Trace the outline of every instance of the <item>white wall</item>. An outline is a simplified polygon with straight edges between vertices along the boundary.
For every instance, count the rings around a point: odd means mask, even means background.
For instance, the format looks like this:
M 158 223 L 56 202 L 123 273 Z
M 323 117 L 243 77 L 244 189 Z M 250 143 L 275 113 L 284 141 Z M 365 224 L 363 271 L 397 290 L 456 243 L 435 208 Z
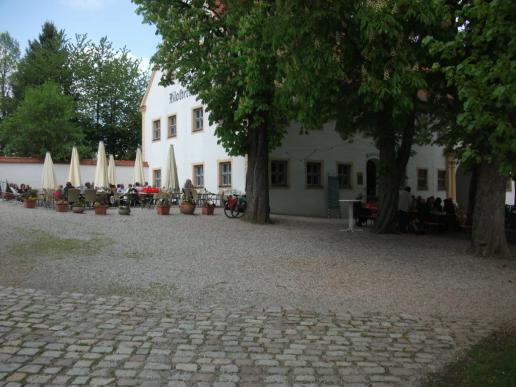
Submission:
M 43 164 L 37 163 L 0 163 L 0 180 L 6 180 L 10 183 L 22 184 L 27 184 L 36 189 L 40 187 Z M 116 166 L 117 183 L 125 184 L 132 183 L 133 173 L 133 166 Z M 69 164 L 54 164 L 58 185 L 65 185 L 68 178 Z M 93 182 L 95 174 L 96 165 L 80 165 L 81 180 L 83 183 L 88 182 Z M 148 177 L 148 168 L 144 168 L 145 176 Z
M 229 157 L 222 146 L 217 144 L 217 139 L 215 135 L 215 126 L 210 126 L 208 122 L 208 115 L 204 111 L 204 131 L 192 132 L 192 107 L 200 107 L 201 103 L 192 96 L 170 103 L 169 93 L 185 89 L 178 85 L 166 87 L 159 86 L 159 71 L 153 81 L 146 103 L 146 109 L 144 117 L 144 159 L 149 165 L 149 179 L 152 180 L 152 174 L 154 169 L 161 169 L 163 176 L 166 172 L 165 167 L 170 143 L 174 146 L 175 155 L 178 172 L 179 186 L 183 186 L 186 179 L 193 179 L 193 164 L 204 164 L 204 185 L 208 191 L 216 193 L 222 189 L 218 185 L 218 161 L 232 161 L 232 187 L 223 190 L 245 191 L 245 173 L 246 163 L 244 157 Z M 168 116 L 176 114 L 177 126 L 177 137 L 168 138 Z M 161 119 L 161 141 L 152 141 L 152 122 Z

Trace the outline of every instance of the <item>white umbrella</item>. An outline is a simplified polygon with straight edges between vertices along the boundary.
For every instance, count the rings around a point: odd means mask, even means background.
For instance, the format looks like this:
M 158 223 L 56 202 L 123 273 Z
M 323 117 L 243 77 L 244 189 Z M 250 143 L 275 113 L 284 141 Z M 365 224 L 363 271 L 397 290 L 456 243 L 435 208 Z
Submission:
M 72 148 L 72 152 L 70 164 L 68 178 L 68 182 L 72 182 L 70 183 L 75 187 L 81 187 L 80 166 L 79 157 L 78 152 L 76 147 L 75 146 Z
M 57 181 L 55 174 L 53 162 L 51 156 L 49 152 L 47 152 L 45 158 L 43 166 L 41 182 L 41 189 L 54 190 L 58 188 Z
M 108 173 L 108 183 L 115 186 L 117 185 L 116 170 L 114 157 L 112 154 L 109 156 Z
M 171 144 L 169 148 L 168 157 L 167 155 L 166 172 L 164 179 L 163 186 L 167 189 L 175 192 L 179 191 L 179 186 L 177 170 L 173 145 Z
M 138 148 L 136 153 L 136 157 L 134 165 L 133 180 L 133 184 L 137 182 L 141 185 L 143 185 L 145 179 L 144 176 L 143 158 L 142 157 L 141 148 Z
M 107 188 L 108 186 L 107 162 L 104 144 L 102 141 L 99 144 L 97 155 L 97 160 L 95 176 L 95 182 L 94 180 L 95 187 L 102 188 Z

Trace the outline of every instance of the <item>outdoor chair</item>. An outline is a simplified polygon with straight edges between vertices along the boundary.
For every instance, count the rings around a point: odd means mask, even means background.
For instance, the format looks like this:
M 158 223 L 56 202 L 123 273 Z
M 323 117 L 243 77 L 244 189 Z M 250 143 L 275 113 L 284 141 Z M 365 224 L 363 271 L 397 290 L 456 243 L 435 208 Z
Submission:
M 80 198 L 80 191 L 79 189 L 69 188 L 67 194 L 67 199 L 68 203 L 73 204 L 74 202 L 78 202 Z
M 85 204 L 90 207 L 92 207 L 96 200 L 96 190 L 94 189 L 87 189 L 85 190 L 84 191 L 84 196 Z

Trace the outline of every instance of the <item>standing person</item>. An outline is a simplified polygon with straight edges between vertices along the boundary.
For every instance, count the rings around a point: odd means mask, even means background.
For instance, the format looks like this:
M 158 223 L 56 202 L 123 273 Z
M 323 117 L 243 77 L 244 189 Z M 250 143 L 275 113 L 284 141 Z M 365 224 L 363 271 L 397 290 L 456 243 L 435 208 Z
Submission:
M 398 210 L 399 222 L 399 227 L 400 231 L 404 233 L 408 231 L 409 217 L 409 213 L 411 198 L 410 194 L 411 188 L 407 186 L 399 192 Z

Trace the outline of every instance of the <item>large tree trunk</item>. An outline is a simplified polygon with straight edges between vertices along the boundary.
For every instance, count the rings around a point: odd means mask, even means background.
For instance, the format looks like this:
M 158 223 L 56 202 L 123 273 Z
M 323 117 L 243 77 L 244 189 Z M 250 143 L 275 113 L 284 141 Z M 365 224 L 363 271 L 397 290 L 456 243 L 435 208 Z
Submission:
M 398 199 L 402 181 L 405 176 L 406 167 L 409 159 L 415 132 L 415 115 L 413 112 L 408 118 L 407 123 L 403 131 L 400 145 L 396 147 L 396 136 L 392 131 L 390 134 L 388 129 L 384 130 L 385 136 L 377 140 L 377 146 L 379 150 L 379 204 L 378 215 L 374 230 L 379 233 L 392 233 L 396 231 L 397 227 Z
M 467 224 L 472 224 L 473 215 L 474 211 L 478 182 L 478 178 L 479 166 L 476 164 L 474 164 L 471 169 L 471 177 L 469 186 L 468 197 L 467 220 Z
M 246 186 L 247 208 L 244 219 L 259 224 L 269 223 L 270 219 L 269 190 L 269 185 L 268 164 L 269 160 L 268 131 L 266 124 L 250 133 L 248 153 L 248 161 L 246 179 Z
M 510 257 L 510 252 L 507 243 L 505 231 L 505 195 L 507 178 L 500 173 L 499 166 L 494 163 L 483 163 L 478 166 L 478 175 L 473 216 L 472 235 L 472 249 L 474 254 L 485 257 L 501 256 Z

